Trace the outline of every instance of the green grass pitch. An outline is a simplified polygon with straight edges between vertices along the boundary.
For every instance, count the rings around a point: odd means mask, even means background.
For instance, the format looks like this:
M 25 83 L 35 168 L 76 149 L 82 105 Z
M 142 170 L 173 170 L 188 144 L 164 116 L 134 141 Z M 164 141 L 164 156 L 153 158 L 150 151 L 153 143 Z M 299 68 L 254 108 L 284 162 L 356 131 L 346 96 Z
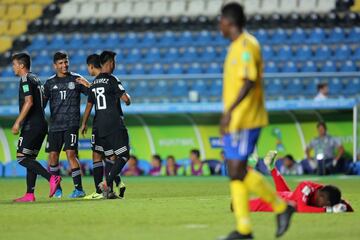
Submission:
M 32 239 L 36 240 L 47 239 L 87 239 L 122 239 L 126 240 L 143 239 L 169 240 L 174 239 L 215 239 L 226 234 L 234 229 L 234 219 L 232 214 L 229 210 L 229 188 L 227 179 L 223 177 L 137 177 L 139 178 L 124 178 L 127 185 L 126 200 L 70 200 L 65 197 L 60 200 L 47 198 L 48 190 L 47 182 L 39 178 L 37 184 L 37 203 L 30 203 L 14 204 L 10 200 L 23 194 L 25 187 L 25 179 L 8 179 L 0 178 L 0 239 Z M 289 232 L 281 239 L 359 239 L 360 233 L 360 177 L 333 177 L 315 178 L 318 182 L 334 184 L 342 189 L 344 197 L 349 200 L 355 209 L 355 213 L 337 214 L 296 214 Z M 252 213 L 252 221 L 254 228 L 255 239 L 274 239 L 275 229 L 274 215 L 270 213 Z M 72 188 L 71 178 L 65 178 L 63 184 L 64 194 L 68 195 Z M 93 192 L 93 183 L 92 178 L 83 178 L 84 186 L 88 193 Z M 305 178 L 289 177 L 287 179 L 292 187 Z

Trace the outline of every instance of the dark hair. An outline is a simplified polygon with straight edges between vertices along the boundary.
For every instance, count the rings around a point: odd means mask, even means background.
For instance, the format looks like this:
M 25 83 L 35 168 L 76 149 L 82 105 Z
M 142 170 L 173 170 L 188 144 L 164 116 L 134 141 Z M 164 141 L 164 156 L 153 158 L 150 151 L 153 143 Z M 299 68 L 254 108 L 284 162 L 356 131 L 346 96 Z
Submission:
M 11 61 L 16 60 L 20 63 L 24 65 L 24 67 L 28 69 L 29 70 L 31 66 L 31 59 L 29 54 L 23 52 L 21 53 L 17 53 L 13 55 L 11 59 L 13 60 Z
M 331 185 L 327 185 L 320 189 L 321 192 L 326 194 L 328 199 L 330 202 L 331 206 L 333 206 L 341 202 L 341 191 L 335 186 Z
M 92 65 L 96 68 L 101 68 L 100 61 L 100 56 L 97 54 L 92 54 L 88 56 L 86 61 L 87 63 L 87 65 Z
M 328 84 L 326 83 L 320 83 L 317 85 L 317 89 L 318 91 L 328 86 Z
M 138 160 L 136 156 L 134 155 L 130 155 L 129 159 L 132 158 L 137 162 L 138 162 Z
M 243 6 L 241 4 L 234 2 L 230 3 L 229 3 L 223 6 L 221 10 L 221 16 L 228 19 L 230 21 L 236 25 L 239 29 L 243 29 L 245 27 L 246 23 L 246 17 L 245 15 Z
M 156 154 L 152 156 L 152 158 L 161 162 L 161 158 L 160 155 Z
M 195 154 L 199 159 L 200 157 L 200 151 L 196 149 L 192 149 L 191 152 L 191 154 Z
M 114 61 L 115 59 L 116 53 L 111 51 L 103 51 L 100 55 L 100 64 L 101 66 L 105 64 L 106 62 L 110 61 Z
M 321 127 L 320 126 L 324 127 L 325 130 L 327 130 L 327 126 L 326 123 L 321 121 L 322 122 L 318 122 L 317 124 L 317 128 Z
M 173 155 L 169 155 L 168 157 L 167 155 L 167 161 L 169 159 L 173 159 L 175 162 L 175 157 Z
M 68 57 L 67 53 L 63 52 L 59 51 L 61 52 L 56 52 L 53 57 L 53 63 L 55 63 L 60 60 L 62 60 L 68 58 Z
M 292 162 L 296 162 L 295 161 L 292 155 L 290 154 L 288 154 L 284 156 L 284 160 L 286 158 L 292 161 Z

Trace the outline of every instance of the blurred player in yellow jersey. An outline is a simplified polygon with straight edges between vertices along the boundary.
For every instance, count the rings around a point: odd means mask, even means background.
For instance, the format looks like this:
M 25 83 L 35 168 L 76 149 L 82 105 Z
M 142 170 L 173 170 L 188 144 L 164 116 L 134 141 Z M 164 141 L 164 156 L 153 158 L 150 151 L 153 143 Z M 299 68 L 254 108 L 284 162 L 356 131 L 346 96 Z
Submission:
M 262 128 L 268 124 L 268 115 L 265 108 L 264 99 L 264 93 L 262 83 L 262 71 L 263 65 L 260 46 L 256 38 L 244 30 L 246 19 L 242 6 L 237 3 L 230 3 L 222 7 L 221 12 L 220 26 L 223 36 L 231 40 L 224 66 L 223 87 L 223 98 L 224 112 L 221 121 L 221 132 L 223 136 L 224 148 L 225 156 L 228 162 L 232 203 L 237 225 L 236 230 L 230 233 L 226 240 L 241 239 L 253 239 L 249 215 L 249 197 L 250 193 L 255 193 L 262 199 L 271 204 L 277 215 L 277 237 L 283 235 L 288 228 L 291 217 L 295 209 L 279 198 L 271 187 L 261 175 L 254 170 L 247 168 L 247 162 L 248 158 L 253 152 Z

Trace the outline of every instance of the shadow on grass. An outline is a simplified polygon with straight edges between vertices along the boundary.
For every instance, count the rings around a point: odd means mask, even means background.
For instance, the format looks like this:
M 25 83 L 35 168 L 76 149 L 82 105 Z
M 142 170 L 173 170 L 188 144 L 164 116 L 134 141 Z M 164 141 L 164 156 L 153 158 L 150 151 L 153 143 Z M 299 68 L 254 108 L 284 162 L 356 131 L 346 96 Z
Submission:
M 93 202 L 104 201 L 104 199 L 90 199 L 92 200 L 84 199 L 50 199 L 48 200 L 40 200 L 35 202 L 31 202 L 17 203 L 13 202 L 13 200 L 2 200 L 0 201 L 0 205 L 29 205 L 34 204 L 39 205 L 58 204 L 77 203 L 82 204 L 85 202 Z

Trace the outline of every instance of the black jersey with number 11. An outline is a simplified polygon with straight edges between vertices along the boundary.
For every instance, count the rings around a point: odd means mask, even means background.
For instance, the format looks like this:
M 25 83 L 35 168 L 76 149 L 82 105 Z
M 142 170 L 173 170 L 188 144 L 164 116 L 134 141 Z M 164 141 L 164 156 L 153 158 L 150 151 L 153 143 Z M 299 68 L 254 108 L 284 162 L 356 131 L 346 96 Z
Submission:
M 123 120 L 123 115 L 120 102 L 120 98 L 125 92 L 125 90 L 120 82 L 114 75 L 106 73 L 100 73 L 95 79 L 92 84 L 90 88 L 89 94 L 88 101 L 95 105 L 95 109 L 94 126 L 97 130 L 98 135 L 101 137 L 111 134 L 114 130 L 119 129 L 126 129 Z

